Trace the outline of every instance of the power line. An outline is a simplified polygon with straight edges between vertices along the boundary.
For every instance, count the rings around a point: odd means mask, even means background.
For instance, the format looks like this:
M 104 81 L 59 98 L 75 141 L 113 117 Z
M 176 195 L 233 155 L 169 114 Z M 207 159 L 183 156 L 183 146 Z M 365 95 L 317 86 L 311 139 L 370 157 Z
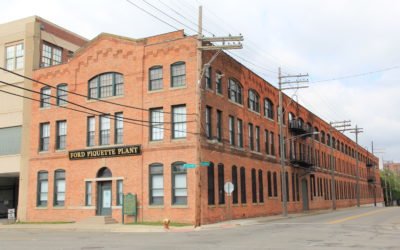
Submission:
M 138 110 L 145 111 L 151 111 L 148 109 L 142 108 L 129 105 L 122 104 L 106 100 L 100 99 L 101 98 L 90 97 L 87 95 L 81 94 L 74 92 L 66 90 L 62 91 L 68 93 L 75 95 L 89 99 L 90 99 L 102 102 L 119 106 Z M 34 79 L 24 75 L 15 72 L 2 67 L 0 67 L 0 69 L 7 72 L 18 76 L 23 78 L 43 85 L 54 89 L 58 89 L 57 88 L 53 86 L 48 84 Z M 175 113 L 173 114 L 180 115 L 198 115 L 194 113 L 187 114 L 179 113 Z M 160 111 L 158 112 L 161 113 L 172 114 L 172 112 Z
M 175 13 L 189 22 L 194 25 L 197 26 L 197 24 L 177 11 L 173 8 L 164 3 L 163 1 L 159 0 L 158 0 L 160 3 Z M 202 29 L 204 30 L 210 34 L 214 36 L 216 36 L 213 33 L 204 28 Z
M 47 102 L 33 98 L 22 95 L 21 95 L 3 90 L 0 89 L 0 93 L 1 92 L 12 95 L 27 99 L 38 102 L 43 103 L 44 103 L 73 111 L 91 115 L 94 116 L 100 116 L 102 115 L 92 113 L 85 111 L 72 108 L 64 106 L 58 106 L 53 104 L 49 102 Z M 116 116 L 105 113 L 104 114 L 104 115 L 111 116 L 110 119 L 115 120 L 122 121 L 122 122 L 140 126 L 147 127 L 153 127 L 157 125 L 158 125 L 158 123 L 152 126 L 133 122 L 131 121 L 127 121 L 122 117 L 116 117 Z M 164 128 L 159 128 L 157 129 L 164 130 L 168 130 L 178 132 L 184 132 L 189 134 L 198 135 L 198 133 L 188 132 L 189 131 L 184 131 L 173 129 L 166 128 L 162 127 Z
M 179 29 L 165 21 L 152 14 L 146 10 L 137 5 L 129 0 L 126 0 L 126 1 L 134 6 L 139 9 L 148 14 L 167 25 L 175 29 L 176 30 L 181 30 Z
M 109 113 L 103 112 L 96 109 L 93 109 L 71 101 L 53 95 L 41 93 L 41 92 L 33 90 L 12 84 L 2 81 L 0 81 L 0 83 L 2 83 L 8 86 L 14 87 L 17 88 L 34 93 L 46 96 L 51 97 L 57 100 L 61 100 L 71 104 L 79 107 L 85 109 L 98 113 L 102 115 L 106 115 L 105 114 L 109 115 Z M 134 119 L 132 118 L 124 117 L 124 119 L 125 119 L 137 122 L 141 122 L 150 123 L 150 121 Z M 158 124 L 163 123 L 170 123 L 168 122 L 157 122 Z M 192 121 L 187 121 L 187 123 L 190 122 L 195 122 L 194 120 Z M 117 116 L 113 115 L 111 115 L 115 117 Z
M 388 71 L 398 69 L 400 68 L 400 66 L 395 66 L 387 68 L 386 68 L 379 70 L 362 73 L 350 75 L 333 78 L 329 79 L 314 81 L 310 82 L 313 83 L 326 82 L 330 81 L 341 80 L 351 78 L 359 77 L 372 74 Z
M 196 34 L 197 32 L 198 31 L 185 24 L 181 22 L 175 18 L 169 15 L 163 11 L 161 10 L 157 7 L 145 0 L 141 0 L 145 3 L 158 11 L 168 17 L 182 25 L 195 32 Z M 126 1 L 130 2 L 129 0 Z

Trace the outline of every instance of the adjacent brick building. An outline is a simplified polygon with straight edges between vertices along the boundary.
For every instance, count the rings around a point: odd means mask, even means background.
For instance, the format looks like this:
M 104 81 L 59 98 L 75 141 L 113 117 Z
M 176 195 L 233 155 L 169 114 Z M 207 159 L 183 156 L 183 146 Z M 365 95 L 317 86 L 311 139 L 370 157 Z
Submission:
M 281 198 L 277 110 L 277 89 L 223 52 L 205 69 L 200 91 L 197 79 L 197 39 L 183 35 L 183 30 L 142 39 L 133 39 L 102 33 L 78 51 L 68 63 L 35 71 L 34 79 L 50 84 L 51 88 L 35 82 L 32 87 L 43 94 L 34 96 L 42 102 L 32 102 L 31 151 L 29 181 L 28 221 L 79 221 L 91 216 L 109 215 L 121 222 L 121 194 L 137 194 L 139 221 L 160 221 L 166 217 L 174 221 L 202 224 L 236 218 L 276 214 L 281 212 Z M 334 146 L 338 207 L 355 206 L 355 143 L 337 130 L 330 134 L 329 125 L 307 110 L 285 96 L 285 127 L 289 212 L 328 208 L 332 206 L 328 163 L 331 141 Z M 360 148 L 359 159 L 361 203 L 373 203 L 375 190 L 378 203 L 382 201 L 377 168 L 379 159 Z M 68 90 L 84 96 L 58 91 L 58 98 L 51 98 L 42 91 L 56 95 L 59 84 L 67 84 Z M 232 181 L 236 189 L 230 198 L 223 191 L 224 182 Z M 203 62 L 208 62 L 214 52 L 202 52 Z M 196 168 L 185 168 L 185 164 L 196 164 Z M 133 221 L 133 216 L 125 216 L 126 221 Z M 309 137 L 311 130 L 320 132 Z M 200 165 L 200 161 L 211 163 Z

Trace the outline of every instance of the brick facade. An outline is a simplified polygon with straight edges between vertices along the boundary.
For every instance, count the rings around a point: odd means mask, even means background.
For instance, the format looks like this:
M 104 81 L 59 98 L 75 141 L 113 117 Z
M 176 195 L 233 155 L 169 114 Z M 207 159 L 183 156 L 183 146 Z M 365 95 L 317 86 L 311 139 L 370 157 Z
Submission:
M 197 224 L 209 223 L 228 219 L 228 208 L 232 218 L 251 217 L 281 213 L 280 171 L 278 145 L 278 129 L 276 110 L 278 93 L 277 89 L 222 52 L 211 65 L 212 89 L 202 88 L 202 109 L 199 117 L 197 107 L 197 71 L 196 40 L 180 31 L 143 39 L 130 39 L 107 34 L 102 34 L 83 47 L 68 63 L 38 70 L 34 74 L 34 78 L 54 86 L 67 82 L 69 91 L 87 95 L 89 79 L 106 72 L 116 72 L 124 75 L 124 95 L 103 98 L 126 106 L 118 106 L 69 94 L 69 101 L 109 114 L 124 113 L 123 145 L 139 144 L 142 148 L 142 155 L 79 160 L 68 160 L 68 151 L 90 148 L 99 148 L 99 117 L 96 116 L 95 147 L 86 147 L 87 115 L 55 106 L 41 109 L 38 102 L 32 102 L 31 149 L 29 184 L 28 221 L 77 221 L 96 215 L 97 197 L 97 184 L 103 180 L 95 178 L 100 168 L 107 167 L 112 173 L 112 217 L 121 221 L 121 207 L 116 205 L 116 180 L 123 180 L 123 192 L 138 195 L 138 221 L 161 221 L 164 217 L 176 221 Z M 327 164 L 304 168 L 295 167 L 288 159 L 289 189 L 289 212 L 303 211 L 303 198 L 309 203 L 309 209 L 331 208 L 328 192 L 320 192 L 319 196 L 310 196 L 310 176 L 327 184 L 330 177 Z M 354 186 L 355 180 L 348 169 L 355 169 L 355 159 L 335 149 L 334 154 L 336 161 L 336 179 L 341 199 L 337 201 L 338 207 L 355 205 L 354 195 L 350 196 L 350 185 Z M 187 195 L 187 204 L 175 206 L 172 201 L 173 178 L 172 167 L 174 162 L 198 163 L 198 153 L 202 161 L 212 162 L 214 169 L 214 182 L 213 188 L 208 177 L 211 173 L 205 165 L 186 169 Z M 368 184 L 367 177 L 379 174 L 375 166 L 367 167 L 367 162 L 377 162 L 377 158 L 360 148 L 361 157 L 360 166 L 361 203 L 373 203 L 372 184 Z M 150 205 L 149 182 L 149 165 L 158 162 L 163 165 L 163 205 Z M 176 105 L 186 105 L 186 138 L 173 139 L 171 133 L 172 107 Z M 149 135 L 149 109 L 163 107 L 164 135 L 161 141 L 151 141 Z M 329 134 L 329 125 L 296 103 L 290 103 L 285 114 L 290 112 Z M 238 203 L 227 206 L 228 196 L 220 197 L 221 184 L 232 180 L 232 166 L 237 166 Z M 63 206 L 54 206 L 54 172 L 59 169 L 65 170 L 66 181 L 65 202 Z M 243 149 L 229 143 L 228 115 L 243 121 Z M 295 140 L 309 151 L 308 160 L 316 163 L 314 154 L 316 149 L 329 155 L 331 151 L 327 145 L 313 139 L 301 137 Z M 37 206 L 38 171 L 48 171 L 48 206 Z M 186 84 L 181 87 L 171 87 L 171 64 L 184 61 L 186 69 Z M 229 100 L 227 90 L 230 77 L 243 84 L 243 103 L 239 105 Z M 55 150 L 56 121 L 67 120 L 66 150 Z M 154 66 L 162 66 L 162 90 L 149 91 L 149 69 Z M 42 122 L 50 122 L 50 146 L 48 151 L 39 153 L 40 127 Z M 249 149 L 248 123 L 260 129 L 260 153 Z M 248 110 L 247 97 L 249 88 L 256 90 L 260 98 L 260 113 Z M 275 155 L 267 155 L 264 143 L 264 129 L 275 134 Z M 274 117 L 270 119 L 264 117 L 263 107 L 266 96 L 274 103 Z M 92 205 L 85 206 L 85 185 L 86 181 L 92 181 Z M 216 116 L 217 109 L 222 111 L 222 141 L 215 137 L 217 129 Z M 246 204 L 241 202 L 241 179 L 240 170 L 243 166 L 246 180 Z M 276 190 L 269 196 L 267 172 L 276 173 Z M 222 72 L 222 94 L 215 94 L 215 70 Z M 335 130 L 333 136 L 354 150 L 355 145 L 350 139 Z M 211 110 L 211 133 L 207 139 L 205 109 L 207 105 Z M 111 119 L 110 140 L 113 147 L 115 123 Z M 383 201 L 378 178 L 376 191 L 378 202 Z M 213 54 L 203 52 L 203 62 L 207 62 Z M 210 190 L 214 190 L 214 204 L 209 204 Z M 253 203 L 253 178 L 255 181 L 256 198 Z M 34 82 L 33 89 L 39 91 L 43 86 Z M 285 137 L 292 137 L 286 124 Z M 83 110 L 70 103 L 65 107 Z M 196 133 L 199 125 L 201 133 L 200 141 Z M 293 196 L 292 175 L 296 182 Z M 290 102 L 289 97 L 284 98 L 285 107 Z M 126 216 L 127 221 L 133 221 L 133 216 Z M 307 188 L 309 193 L 303 197 L 303 193 Z M 260 189 L 260 179 L 264 183 Z M 128 106 L 140 108 L 134 110 Z M 128 118 L 145 121 L 134 121 Z

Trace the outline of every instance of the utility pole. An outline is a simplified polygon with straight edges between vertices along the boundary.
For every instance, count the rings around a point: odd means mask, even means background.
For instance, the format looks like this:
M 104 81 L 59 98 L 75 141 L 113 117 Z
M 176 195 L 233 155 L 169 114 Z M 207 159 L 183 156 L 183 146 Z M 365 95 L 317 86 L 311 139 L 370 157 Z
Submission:
M 358 164 L 359 160 L 358 147 L 358 134 L 363 132 L 363 128 L 359 128 L 356 124 L 355 128 L 351 129 L 350 133 L 355 133 L 356 139 L 356 187 L 357 203 L 357 207 L 360 207 L 360 196 L 359 179 L 359 168 Z
M 333 140 L 331 140 L 331 148 L 330 164 L 331 180 L 332 178 L 331 184 L 332 204 L 332 209 L 335 210 L 336 210 L 336 190 L 335 177 L 334 154 L 334 150 L 333 150 L 335 145 L 332 145 L 333 144 Z M 350 122 L 352 122 L 350 120 L 346 121 L 345 119 L 344 121 L 340 121 L 330 122 L 330 131 L 331 137 L 333 134 L 333 129 L 347 129 L 345 128 L 351 126 Z
M 284 136 L 283 133 L 283 102 L 282 91 L 284 90 L 293 89 L 308 88 L 308 86 L 286 87 L 282 89 L 282 85 L 296 83 L 304 83 L 309 81 L 303 77 L 308 77 L 308 74 L 302 75 L 301 74 L 295 75 L 290 75 L 282 76 L 281 72 L 281 68 L 279 66 L 278 70 L 279 90 L 279 129 L 280 137 L 279 135 L 280 140 L 279 145 L 280 143 L 280 160 L 281 168 L 282 198 L 282 214 L 285 218 L 288 214 L 287 201 L 287 196 L 285 164 Z M 290 79 L 292 78 L 297 78 L 293 80 L 282 81 L 282 79 Z
M 202 106 L 204 102 L 203 97 L 204 99 L 202 84 L 202 79 L 205 71 L 222 50 L 235 49 L 240 49 L 244 46 L 239 42 L 243 40 L 243 36 L 239 35 L 239 36 L 211 37 L 203 37 L 202 16 L 202 6 L 199 6 L 198 13 L 198 22 L 197 45 L 197 77 L 198 85 L 196 89 L 196 98 L 198 118 L 196 129 L 197 134 L 196 159 L 196 165 L 199 166 L 202 160 L 201 148 L 202 136 L 202 128 L 201 124 L 202 120 Z M 195 190 L 195 227 L 202 225 L 202 221 L 201 184 L 201 168 L 197 167 L 195 170 L 196 181 Z M 209 62 L 203 65 L 203 50 L 217 50 Z

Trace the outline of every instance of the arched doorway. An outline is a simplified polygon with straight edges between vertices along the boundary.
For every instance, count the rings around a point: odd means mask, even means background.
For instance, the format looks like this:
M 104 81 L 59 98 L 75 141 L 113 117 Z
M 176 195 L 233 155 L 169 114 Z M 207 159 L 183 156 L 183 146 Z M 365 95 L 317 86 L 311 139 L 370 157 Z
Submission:
M 111 215 L 112 209 L 112 182 L 109 178 L 113 177 L 112 176 L 111 170 L 106 167 L 102 167 L 97 173 L 96 177 L 98 178 L 97 183 L 97 191 L 98 189 L 97 198 L 97 204 L 96 215 L 103 216 L 107 216 Z M 104 181 L 100 179 L 104 178 Z

